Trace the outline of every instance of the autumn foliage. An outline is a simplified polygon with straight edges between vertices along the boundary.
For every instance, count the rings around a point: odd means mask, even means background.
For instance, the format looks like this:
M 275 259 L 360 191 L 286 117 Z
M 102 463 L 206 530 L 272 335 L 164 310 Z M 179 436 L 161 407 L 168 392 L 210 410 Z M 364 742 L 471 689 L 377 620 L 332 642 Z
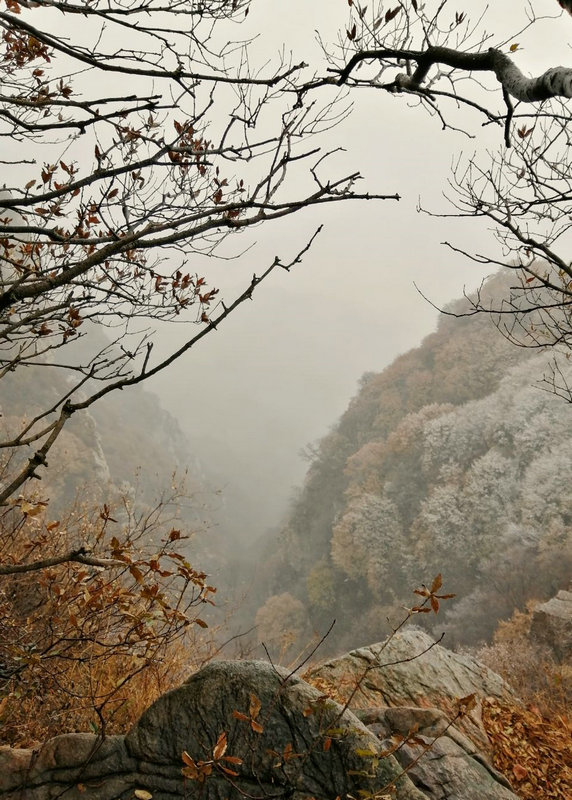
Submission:
M 0 632 L 0 716 L 3 743 L 22 746 L 70 730 L 90 730 L 106 734 L 125 730 L 155 698 L 181 681 L 184 674 L 201 663 L 208 645 L 202 631 L 208 626 L 202 617 L 216 590 L 207 583 L 205 574 L 193 568 L 182 552 L 185 536 L 176 528 L 162 528 L 160 506 L 138 517 L 125 508 L 74 508 L 64 519 L 52 520 L 46 502 L 21 501 L 4 512 L 0 521 L 0 572 L 17 564 L 51 560 L 56 562 L 42 569 L 3 576 L 0 591 L 0 612 L 4 621 Z
M 525 709 L 489 701 L 483 705 L 483 722 L 492 744 L 494 765 L 510 780 L 518 796 L 524 800 L 569 800 L 572 783 L 572 719 L 564 715 L 556 715 L 550 720 L 542 716 L 537 708 Z

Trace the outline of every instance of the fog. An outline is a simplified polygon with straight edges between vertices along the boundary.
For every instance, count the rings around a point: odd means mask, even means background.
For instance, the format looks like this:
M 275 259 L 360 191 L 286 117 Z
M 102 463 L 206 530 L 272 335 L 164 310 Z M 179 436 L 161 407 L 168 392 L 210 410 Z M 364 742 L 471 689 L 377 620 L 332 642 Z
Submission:
M 333 161 L 345 174 L 358 169 L 364 177 L 360 190 L 400 194 L 402 199 L 324 207 L 263 228 L 256 247 L 235 260 L 202 263 L 210 285 L 219 286 L 226 302 L 246 287 L 253 273 L 259 273 L 278 255 L 286 262 L 303 248 L 320 223 L 325 226 L 301 264 L 273 276 L 212 335 L 206 338 L 169 372 L 149 385 L 186 430 L 193 444 L 192 460 L 198 459 L 213 478 L 235 535 L 250 540 L 279 522 L 294 488 L 302 481 L 307 466 L 299 454 L 303 447 L 326 433 L 347 406 L 364 371 L 380 371 L 399 354 L 418 344 L 436 326 L 439 306 L 477 287 L 492 268 L 480 267 L 443 246 L 444 239 L 470 251 L 502 257 L 489 230 L 479 220 L 443 219 L 418 212 L 418 203 L 435 212 L 452 211 L 443 197 L 451 167 L 460 154 L 502 146 L 501 131 L 493 126 L 484 129 L 478 115 L 449 106 L 448 120 L 472 134 L 443 129 L 440 120 L 428 115 L 405 98 L 376 91 L 353 92 L 351 114 L 324 137 L 328 148 L 344 148 Z M 320 58 L 313 31 L 319 27 L 325 40 L 346 22 L 346 2 L 292 0 L 281 4 L 254 3 L 245 30 L 260 37 L 251 46 L 262 61 L 284 42 L 296 61 Z M 536 13 L 558 17 L 536 24 L 534 34 L 518 37 L 517 63 L 527 72 L 537 73 L 568 58 L 572 19 L 560 15 L 556 0 L 538 0 L 532 4 Z M 526 6 L 502 3 L 489 9 L 487 29 L 494 34 L 492 42 L 519 29 L 525 20 Z M 164 332 L 166 345 L 177 333 Z M 471 14 L 486 4 L 473 3 Z
M 327 175 L 362 174 L 359 192 L 398 193 L 402 199 L 322 206 L 264 226 L 241 237 L 230 237 L 225 260 L 203 259 L 188 265 L 218 288 L 227 303 L 247 286 L 253 273 L 260 274 L 277 255 L 286 263 L 302 251 L 320 224 L 322 229 L 303 261 L 288 272 L 274 273 L 229 319 L 174 366 L 148 384 L 177 418 L 192 442 L 189 464 L 201 463 L 218 493 L 214 503 L 223 505 L 234 536 L 251 539 L 279 522 L 295 487 L 302 481 L 307 466 L 299 451 L 326 433 L 347 406 L 364 371 L 380 371 L 398 355 L 417 345 L 437 325 L 438 309 L 465 291 L 474 290 L 492 269 L 473 264 L 441 244 L 445 239 L 466 250 L 502 258 L 489 229 L 478 219 L 442 219 L 418 211 L 418 206 L 441 214 L 453 209 L 444 198 L 452 168 L 459 155 L 503 147 L 500 127 L 483 127 L 479 114 L 442 103 L 449 123 L 462 130 L 443 129 L 439 117 L 431 117 L 410 98 L 367 89 L 351 92 L 352 111 L 342 122 L 311 143 L 335 151 Z M 244 24 L 220 28 L 236 38 L 251 38 L 251 64 L 270 74 L 280 52 L 311 65 L 305 77 L 325 69 L 316 31 L 324 43 L 334 42 L 347 21 L 348 0 L 291 0 L 278 4 L 254 0 Z M 556 0 L 535 0 L 531 5 L 537 15 L 548 15 L 528 33 L 507 39 L 519 45 L 515 60 L 526 72 L 537 73 L 568 59 L 572 19 L 561 13 Z M 526 25 L 527 4 L 495 3 L 488 9 L 485 27 L 494 45 Z M 161 332 L 164 351 L 188 336 L 188 326 L 172 325 Z M 74 37 L 87 35 L 75 18 L 65 21 Z M 474 0 L 469 11 L 475 20 L 488 4 Z

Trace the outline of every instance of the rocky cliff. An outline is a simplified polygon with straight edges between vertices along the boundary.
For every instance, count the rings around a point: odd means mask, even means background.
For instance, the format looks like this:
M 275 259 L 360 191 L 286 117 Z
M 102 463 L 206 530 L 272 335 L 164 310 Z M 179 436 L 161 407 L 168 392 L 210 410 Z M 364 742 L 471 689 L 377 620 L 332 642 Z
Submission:
M 491 696 L 498 701 L 518 703 L 508 686 L 481 664 L 446 652 L 420 631 L 411 630 L 384 642 L 313 669 L 303 679 L 263 661 L 214 661 L 178 688 L 159 698 L 126 735 L 102 739 L 92 734 L 70 734 L 57 737 L 34 750 L 0 749 L 0 799 L 5 800 L 50 800 L 57 795 L 76 800 L 173 800 L 178 797 L 223 798 L 279 798 L 330 800 L 360 796 L 404 800 L 517 800 L 507 780 L 493 768 L 479 707 Z

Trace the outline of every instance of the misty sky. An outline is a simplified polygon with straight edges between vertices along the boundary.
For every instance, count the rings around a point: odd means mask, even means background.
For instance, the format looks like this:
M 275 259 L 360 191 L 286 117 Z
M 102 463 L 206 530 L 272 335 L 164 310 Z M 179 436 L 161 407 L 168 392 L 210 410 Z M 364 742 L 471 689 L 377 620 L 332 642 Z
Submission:
M 409 105 L 407 99 L 376 91 L 354 92 L 351 116 L 327 135 L 330 147 L 343 147 L 346 152 L 336 157 L 346 173 L 358 169 L 365 178 L 359 191 L 400 192 L 403 200 L 324 207 L 261 229 L 257 247 L 241 260 L 202 265 L 210 283 L 221 287 L 226 300 L 242 289 L 254 271 L 258 273 L 277 255 L 288 261 L 305 243 L 320 222 L 325 228 L 300 266 L 274 276 L 214 334 L 151 386 L 197 444 L 195 455 L 219 473 L 221 489 L 230 486 L 253 511 L 244 535 L 253 536 L 279 521 L 294 486 L 302 481 L 306 466 L 299 455 L 300 448 L 326 433 L 345 409 L 364 371 L 379 371 L 435 328 L 438 314 L 419 294 L 414 283 L 438 306 L 476 287 L 492 269 L 479 267 L 440 245 L 446 239 L 472 252 L 499 253 L 486 226 L 476 220 L 436 219 L 416 212 L 418 202 L 435 211 L 450 211 L 443 197 L 452 163 L 460 154 L 502 146 L 500 130 L 481 128 L 481 118 L 449 107 L 450 120 L 466 126 L 476 138 L 441 129 L 440 121 Z M 346 23 L 348 0 L 290 0 L 278 4 L 259 1 L 253 3 L 246 31 L 260 34 L 253 51 L 263 59 L 284 44 L 294 52 L 294 61 L 319 59 L 313 31 L 319 28 L 325 40 Z M 517 63 L 526 73 L 537 74 L 551 66 L 572 61 L 568 40 L 572 41 L 572 18 L 560 14 L 556 0 L 536 0 L 531 4 L 537 14 L 551 14 L 555 19 L 539 22 L 532 32 L 518 37 Z M 492 45 L 522 26 L 526 4 L 507 0 L 492 5 L 486 27 L 493 35 Z M 470 2 L 470 14 L 486 4 Z

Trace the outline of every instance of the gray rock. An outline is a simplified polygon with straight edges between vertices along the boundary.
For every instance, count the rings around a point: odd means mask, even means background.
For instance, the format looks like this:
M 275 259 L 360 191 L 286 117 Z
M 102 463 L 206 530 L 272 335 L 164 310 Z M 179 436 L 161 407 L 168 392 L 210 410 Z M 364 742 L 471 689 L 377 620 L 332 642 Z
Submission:
M 405 706 L 421 708 L 439 708 L 449 718 L 456 716 L 458 699 L 474 694 L 476 701 L 474 709 L 457 721 L 457 727 L 465 733 L 482 752 L 487 752 L 490 744 L 481 719 L 481 701 L 486 697 L 493 697 L 506 702 L 519 703 L 513 692 L 502 678 L 472 657 L 454 653 L 435 643 L 433 639 L 421 630 L 409 628 L 383 642 L 359 649 L 325 663 L 309 672 L 307 678 L 336 688 L 342 695 L 362 677 L 361 688 L 352 701 L 352 710 L 361 707 L 392 707 Z
M 374 708 L 356 709 L 356 716 L 304 681 L 265 662 L 212 662 L 180 687 L 160 697 L 126 735 L 101 739 L 91 734 L 67 734 L 50 740 L 36 750 L 0 749 L 0 800 L 115 800 L 196 798 L 200 800 L 226 800 L 280 798 L 291 800 L 330 800 L 374 796 L 379 800 L 516 800 L 506 780 L 489 765 L 485 750 L 449 721 L 444 711 L 428 701 L 437 697 L 444 707 L 454 707 L 454 697 L 478 692 L 504 698 L 511 692 L 498 676 L 473 661 L 432 646 L 428 636 L 415 631 L 398 636 L 388 645 L 377 645 L 354 652 L 321 667 L 330 680 L 353 681 L 367 670 L 360 695 L 376 704 Z M 189 764 L 208 775 L 203 782 L 182 775 L 184 751 Z M 403 701 L 412 696 L 424 702 L 424 709 Z M 391 754 L 397 735 L 406 740 Z M 474 719 L 468 729 L 483 734 Z M 411 658 L 425 649 L 419 665 Z M 393 783 L 397 793 L 389 793 Z
M 395 734 L 406 740 L 395 751 L 395 756 L 415 785 L 431 800 L 518 800 L 507 779 L 494 768 L 483 754 L 477 750 L 470 740 L 451 723 L 443 712 L 436 708 L 428 709 L 402 707 L 398 708 L 365 709 L 356 713 L 382 741 L 382 746 L 388 749 L 395 745 Z
M 203 797 L 214 799 L 248 795 L 286 794 L 294 798 L 332 798 L 377 791 L 397 778 L 401 771 L 395 759 L 378 759 L 380 742 L 351 712 L 346 711 L 302 680 L 264 662 L 213 662 L 179 688 L 167 694 L 148 710 L 126 738 L 126 746 L 132 757 L 159 765 L 179 763 L 184 749 L 196 760 L 210 758 L 219 735 L 226 732 L 229 756 L 241 758 L 241 766 L 227 765 L 240 774 L 231 781 L 216 769 L 206 782 Z M 398 781 L 398 798 L 423 798 L 406 777 Z M 250 713 L 253 696 L 260 709 L 256 715 Z
M 415 744 L 406 744 L 396 752 L 397 758 L 415 785 L 421 788 L 426 796 L 432 800 L 518 800 L 518 796 L 511 791 L 483 762 L 466 752 L 464 748 L 447 736 L 441 737 L 436 741 L 420 734 Z
M 558 594 L 547 602 L 538 606 L 533 613 L 530 631 L 530 637 L 537 642 L 550 648 L 556 657 L 563 662 L 572 659 L 572 591 L 560 590 Z
M 129 781 L 129 774 L 136 771 L 136 764 L 128 757 L 122 736 L 109 737 L 103 740 L 94 734 L 76 733 L 54 737 L 37 749 L 14 749 L 7 747 L 0 748 L 0 797 L 9 800 L 46 800 L 62 796 L 67 800 L 79 800 L 83 798 L 97 800 L 124 796 L 120 792 L 130 790 L 127 796 L 132 797 L 134 788 L 140 788 L 136 778 L 136 787 Z M 99 792 L 102 784 L 105 788 L 104 792 Z
M 179 797 L 199 797 L 203 800 L 252 797 L 287 797 L 293 800 L 331 800 L 381 791 L 386 785 L 396 782 L 398 800 L 424 800 L 425 796 L 405 775 L 394 757 L 380 758 L 381 741 L 352 714 L 303 681 L 264 662 L 213 662 L 179 688 L 164 695 L 148 709 L 126 737 L 111 737 L 103 741 L 89 734 L 70 734 L 51 739 L 36 751 L 0 749 L 0 799 L 5 800 L 51 800 L 56 797 L 72 800 L 133 800 L 137 790 L 149 793 L 154 800 L 173 800 Z M 224 754 L 241 762 L 219 759 L 212 767 L 212 774 L 202 783 L 181 776 L 183 750 L 204 766 L 213 761 L 213 751 L 222 732 L 226 734 L 228 748 Z

